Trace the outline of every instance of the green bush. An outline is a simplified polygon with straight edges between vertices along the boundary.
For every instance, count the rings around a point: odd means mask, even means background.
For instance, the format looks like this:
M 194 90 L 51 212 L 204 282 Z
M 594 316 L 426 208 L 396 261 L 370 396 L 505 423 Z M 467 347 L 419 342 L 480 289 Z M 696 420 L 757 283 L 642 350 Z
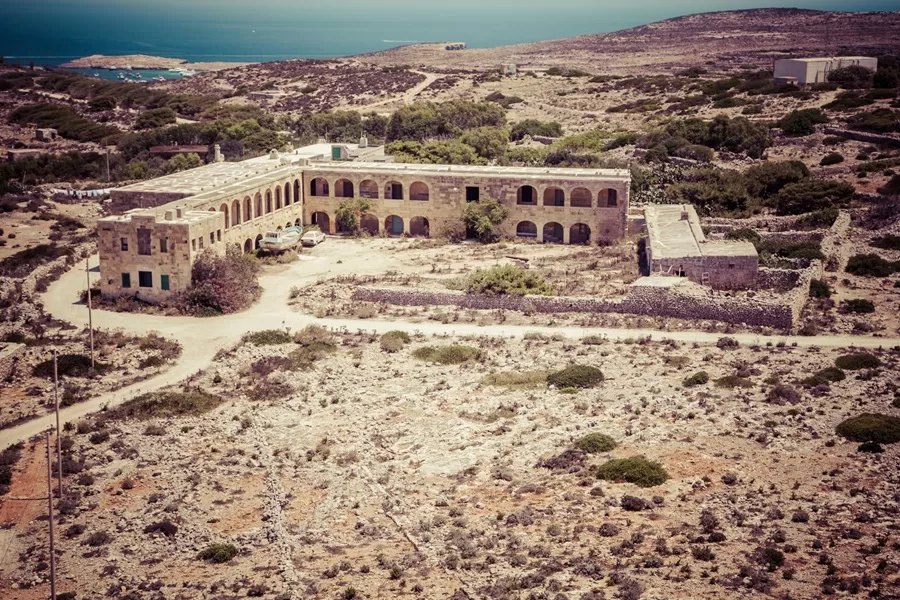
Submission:
M 797 215 L 814 211 L 848 205 L 856 189 L 851 185 L 843 182 L 820 180 L 811 178 L 800 182 L 789 184 L 779 191 L 775 199 L 775 207 L 778 215 Z
M 701 371 L 687 377 L 683 381 L 683 387 L 694 387 L 708 383 L 709 379 L 710 379 L 708 373 Z
M 742 388 L 748 388 L 753 387 L 753 383 L 749 379 L 735 375 L 729 375 L 715 380 L 716 386 L 727 389 Z
M 177 117 L 175 111 L 167 107 L 144 110 L 138 117 L 135 124 L 135 129 L 155 129 L 167 125 L 176 123 Z
M 623 459 L 613 459 L 599 466 L 597 470 L 597 477 L 603 480 L 618 482 L 622 481 L 635 484 L 641 487 L 652 487 L 663 484 L 669 476 L 660 463 L 651 461 L 642 456 L 634 456 Z
M 850 66 L 839 68 L 828 73 L 828 82 L 837 83 L 843 87 L 848 88 L 867 88 L 872 86 L 873 76 L 874 74 L 872 70 L 858 65 L 850 65 Z
M 534 119 L 528 119 L 515 124 L 512 128 L 510 134 L 511 141 L 518 141 L 523 139 L 527 136 L 561 137 L 563 133 L 561 125 L 556 122 L 544 122 Z
M 883 364 L 878 357 L 869 353 L 862 352 L 839 356 L 835 360 L 835 366 L 840 369 L 845 370 L 854 370 L 871 369 L 879 367 Z
M 865 111 L 853 116 L 848 119 L 848 124 L 854 129 L 878 133 L 889 133 L 900 131 L 900 111 L 894 111 L 888 108 L 878 108 L 872 111 Z
M 293 342 L 294 338 L 285 330 L 272 329 L 246 333 L 242 338 L 241 342 L 252 344 L 258 346 L 288 344 Z
M 579 449 L 587 453 L 601 453 L 608 452 L 614 449 L 617 445 L 614 439 L 605 434 L 599 433 L 591 433 L 575 441 L 574 446 Z
M 110 409 L 104 414 L 112 419 L 135 419 L 168 418 L 183 416 L 196 416 L 214 409 L 224 401 L 221 397 L 197 390 L 181 392 L 168 391 L 147 393 L 127 401 L 118 407 Z
M 845 159 L 840 153 L 833 152 L 827 154 L 821 159 L 820 164 L 822 166 L 829 166 L 837 164 L 843 163 Z
M 552 293 L 552 287 L 541 274 L 515 265 L 500 265 L 478 270 L 466 278 L 465 289 L 468 293 L 477 293 L 491 295 L 548 295 Z
M 746 170 L 745 175 L 748 189 L 752 195 L 765 199 L 772 197 L 788 184 L 800 182 L 810 177 L 810 171 L 803 162 L 794 160 L 795 161 L 781 161 L 765 162 L 753 166 Z
M 830 382 L 838 382 L 846 379 L 846 374 L 840 367 L 835 366 L 831 367 L 827 367 L 817 372 L 815 375 L 824 379 Z
M 836 427 L 837 434 L 846 439 L 857 442 L 874 442 L 882 444 L 889 444 L 900 442 L 900 418 L 876 413 L 865 413 L 858 416 L 845 420 Z
M 89 377 L 92 373 L 91 360 L 89 356 L 80 354 L 62 354 L 57 357 L 57 372 L 60 377 Z M 53 378 L 53 360 L 49 359 L 37 364 L 33 369 L 34 377 Z M 108 371 L 109 366 L 95 361 L 94 372 L 101 373 Z
M 839 214 L 838 208 L 827 208 L 805 214 L 799 217 L 795 222 L 794 228 L 798 230 L 805 230 L 829 228 L 833 225 Z
M 74 109 L 57 104 L 32 104 L 19 107 L 10 114 L 9 118 L 10 122 L 26 125 L 30 123 L 42 128 L 56 128 L 61 136 L 65 138 L 83 142 L 99 142 L 105 138 L 122 134 L 121 130 L 114 126 L 95 123 L 79 115 Z
M 812 279 L 810 283 L 810 290 L 809 295 L 813 298 L 821 298 L 825 299 L 830 298 L 832 293 L 830 288 L 825 280 L 816 279 Z
M 864 314 L 875 313 L 875 306 L 872 301 L 865 299 L 850 299 L 842 301 L 841 306 L 841 312 L 847 313 Z
M 198 554 L 198 558 L 202 560 L 214 563 L 225 563 L 234 558 L 237 554 L 237 549 L 233 544 L 214 543 L 209 545 Z
M 418 348 L 412 352 L 413 357 L 424 361 L 446 365 L 459 364 L 480 359 L 482 355 L 480 350 L 471 346 L 459 345 L 447 345 L 445 346 L 426 346 Z
M 869 277 L 887 277 L 896 271 L 900 270 L 900 262 L 892 262 L 887 260 L 876 254 L 864 254 L 860 255 L 855 255 L 849 259 L 846 268 L 846 272 L 855 275 Z
M 876 248 L 891 250 L 900 250 L 900 235 L 887 235 L 883 236 L 877 237 L 871 241 L 871 245 Z
M 497 228 L 509 216 L 509 209 L 495 200 L 488 198 L 483 198 L 476 202 L 467 202 L 463 212 L 462 220 L 467 232 L 483 243 L 491 243 L 498 239 Z
M 900 175 L 893 175 L 889 181 L 885 185 L 878 189 L 878 192 L 883 195 L 900 195 Z
M 566 388 L 591 388 L 604 381 L 603 373 L 598 369 L 594 367 L 585 365 L 573 365 L 566 368 L 548 375 L 547 379 L 547 383 L 554 386 L 559 390 Z
M 224 257 L 209 249 L 202 251 L 194 262 L 192 269 L 191 286 L 173 300 L 182 312 L 195 315 L 228 314 L 241 311 L 249 307 L 261 294 L 258 278 L 260 267 L 258 261 L 248 255 L 244 255 L 238 244 L 227 244 Z
M 801 394 L 791 385 L 779 383 L 772 387 L 767 395 L 767 401 L 772 404 L 783 405 L 784 403 L 797 404 L 801 399 Z
M 380 346 L 383 351 L 390 353 L 395 353 L 401 351 L 406 344 L 410 342 L 410 337 L 405 331 L 389 331 L 381 336 L 380 341 Z
M 786 115 L 776 123 L 776 126 L 782 129 L 785 134 L 791 136 L 802 136 L 812 134 L 816 124 L 826 123 L 830 120 L 820 109 L 816 108 L 794 110 Z

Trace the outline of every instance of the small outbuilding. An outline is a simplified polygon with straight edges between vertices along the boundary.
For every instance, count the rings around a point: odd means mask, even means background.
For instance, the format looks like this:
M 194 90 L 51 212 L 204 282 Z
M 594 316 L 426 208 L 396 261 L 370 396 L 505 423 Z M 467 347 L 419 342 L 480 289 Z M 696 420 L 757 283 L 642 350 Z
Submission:
M 852 66 L 860 66 L 873 71 L 877 70 L 878 63 L 877 58 L 867 57 L 852 56 L 848 57 L 812 58 L 803 58 L 783 59 L 775 61 L 774 78 L 776 82 L 803 85 L 826 82 L 830 73 L 836 70 Z

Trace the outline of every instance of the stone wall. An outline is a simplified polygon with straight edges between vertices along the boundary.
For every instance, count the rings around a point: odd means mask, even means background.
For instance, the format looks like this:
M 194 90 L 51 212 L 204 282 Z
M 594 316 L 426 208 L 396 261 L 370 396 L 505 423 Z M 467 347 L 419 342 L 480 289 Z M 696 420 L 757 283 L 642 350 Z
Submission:
M 797 286 L 801 276 L 801 271 L 797 270 L 781 269 L 773 269 L 763 268 L 758 271 L 754 288 L 762 290 L 772 290 L 785 291 L 790 290 Z
M 15 374 L 16 366 L 20 359 L 20 355 L 24 352 L 26 346 L 24 344 L 10 343 L 0 343 L 0 380 L 4 380 L 11 377 Z
M 110 201 L 109 209 L 112 214 L 121 214 L 130 210 L 144 208 L 151 208 L 160 206 L 191 196 L 187 193 L 181 193 L 143 192 L 112 190 L 110 193 Z
M 670 259 L 656 259 L 651 257 L 651 268 L 653 273 L 659 273 L 676 276 L 680 273 L 691 281 L 718 289 L 748 289 L 753 287 L 756 281 L 758 266 L 758 256 L 735 256 L 729 257 L 715 256 L 686 257 Z
M 335 215 L 340 203 L 350 197 L 367 197 L 373 206 L 361 225 L 372 234 L 381 233 L 419 235 L 437 234 L 450 224 L 459 223 L 466 203 L 467 188 L 478 188 L 480 198 L 492 198 L 505 205 L 511 211 L 502 228 L 504 235 L 511 237 L 529 237 L 540 242 L 580 242 L 578 223 L 590 227 L 590 241 L 613 242 L 625 237 L 628 203 L 629 183 L 620 179 L 568 179 L 548 175 L 546 179 L 516 177 L 513 172 L 509 176 L 466 172 L 454 173 L 450 167 L 438 173 L 368 172 L 319 167 L 304 170 L 305 222 L 317 224 L 329 233 L 337 232 Z M 589 206 L 572 206 L 573 191 L 581 189 Z M 531 204 L 520 204 L 521 189 L 526 186 L 534 188 Z M 402 198 L 390 199 L 387 188 L 393 183 L 402 185 Z M 553 206 L 553 187 L 563 191 L 563 206 Z M 615 206 L 609 206 L 605 190 L 616 190 Z
M 469 309 L 533 311 L 543 313 L 612 313 L 681 318 L 692 320 L 715 320 L 729 323 L 771 327 L 775 329 L 789 331 L 795 327 L 795 312 L 792 306 L 784 303 L 767 303 L 748 298 L 725 297 L 713 294 L 692 294 L 679 292 L 677 287 L 639 286 L 633 286 L 628 296 L 619 300 L 588 298 L 571 298 L 547 296 L 492 296 L 449 291 L 419 291 L 379 288 L 360 288 L 353 295 L 354 300 L 406 306 L 453 306 Z
M 890 145 L 900 147 L 900 138 L 894 136 L 877 134 L 825 126 L 822 129 L 825 134 L 831 135 L 868 143 Z

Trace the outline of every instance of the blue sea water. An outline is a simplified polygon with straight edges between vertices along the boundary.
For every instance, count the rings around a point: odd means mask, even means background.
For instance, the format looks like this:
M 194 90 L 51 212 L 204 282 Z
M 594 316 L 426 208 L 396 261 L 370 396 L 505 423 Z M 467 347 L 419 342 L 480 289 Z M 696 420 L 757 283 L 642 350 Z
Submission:
M 465 41 L 469 47 L 490 47 L 618 30 L 670 17 L 697 12 L 778 5 L 840 10 L 900 10 L 900 0 L 771 0 L 760 2 L 737 0 L 636 0 L 629 2 L 614 0 L 183 0 L 0 0 L 0 54 L 9 61 L 53 65 L 91 54 L 144 54 L 182 58 L 192 61 L 232 61 L 255 62 L 297 58 L 325 58 L 373 52 L 409 42 Z

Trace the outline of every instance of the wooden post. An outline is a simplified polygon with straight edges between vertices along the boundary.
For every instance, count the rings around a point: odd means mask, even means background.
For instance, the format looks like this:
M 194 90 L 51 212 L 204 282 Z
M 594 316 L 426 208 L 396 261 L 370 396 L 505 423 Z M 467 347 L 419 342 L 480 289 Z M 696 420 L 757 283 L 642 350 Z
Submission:
M 94 340 L 92 322 L 92 309 L 91 286 L 90 276 L 89 257 L 86 257 L 86 267 L 87 289 L 87 302 L 89 317 L 90 354 L 92 370 L 95 368 L 94 357 Z
M 57 357 L 57 352 L 54 348 L 54 403 L 55 407 L 57 447 L 58 471 L 59 480 L 58 485 L 58 496 L 61 500 L 63 496 L 63 468 L 61 456 L 61 434 L 59 410 L 58 380 Z
M 56 600 L 55 573 L 55 554 L 54 531 L 53 497 L 52 488 L 51 465 L 50 434 L 48 431 L 46 435 L 47 461 L 47 477 L 49 525 L 49 531 L 50 549 L 49 553 L 50 579 L 51 592 L 50 597 L 51 600 Z

